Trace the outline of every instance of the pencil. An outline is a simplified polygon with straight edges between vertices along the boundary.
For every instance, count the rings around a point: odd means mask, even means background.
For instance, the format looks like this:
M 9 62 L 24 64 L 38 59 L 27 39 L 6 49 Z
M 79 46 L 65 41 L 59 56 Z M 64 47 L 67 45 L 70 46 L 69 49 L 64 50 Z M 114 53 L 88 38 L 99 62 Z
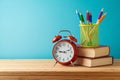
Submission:
M 89 11 L 87 10 L 86 12 L 86 16 L 87 24 L 89 24 L 90 16 L 89 15 Z
M 92 14 L 90 12 L 89 15 L 90 19 L 89 17 L 90 24 L 92 24 Z
M 100 19 L 103 13 L 104 9 L 105 8 L 102 8 L 98 16 L 98 19 Z
M 84 18 L 81 12 L 80 15 L 80 19 L 83 24 L 84 22 Z
M 102 22 L 105 17 L 107 13 L 104 13 L 98 21 L 100 24 L 101 20 Z
M 80 15 L 77 9 L 76 10 L 76 14 L 78 15 L 79 21 L 80 19 Z
M 105 13 L 101 16 L 100 20 L 99 18 L 96 24 L 98 24 L 103 21 L 103 20 L 105 17 L 107 13 Z

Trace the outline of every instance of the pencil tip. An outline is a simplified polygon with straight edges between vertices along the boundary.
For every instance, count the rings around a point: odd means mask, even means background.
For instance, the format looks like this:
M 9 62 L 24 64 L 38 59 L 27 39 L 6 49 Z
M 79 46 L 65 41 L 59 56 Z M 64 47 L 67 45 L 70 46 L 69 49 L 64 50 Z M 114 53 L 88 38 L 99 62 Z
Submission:
M 85 12 L 90 12 L 88 10 Z
M 107 15 L 107 11 L 106 13 L 103 14 L 106 15 Z
M 76 8 L 76 14 L 78 14 L 78 10 Z
M 81 15 L 82 15 L 81 11 L 80 14 Z
M 102 8 L 101 11 L 104 11 L 104 8 Z

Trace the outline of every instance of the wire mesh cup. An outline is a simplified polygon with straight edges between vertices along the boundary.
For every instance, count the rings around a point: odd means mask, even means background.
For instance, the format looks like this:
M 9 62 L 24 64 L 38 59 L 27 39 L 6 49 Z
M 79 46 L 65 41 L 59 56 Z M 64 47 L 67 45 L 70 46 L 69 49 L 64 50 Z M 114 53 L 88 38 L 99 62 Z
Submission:
M 80 24 L 80 41 L 81 45 L 80 43 L 81 47 L 97 47 L 99 45 L 98 38 L 98 26 L 100 25 L 96 24 Z

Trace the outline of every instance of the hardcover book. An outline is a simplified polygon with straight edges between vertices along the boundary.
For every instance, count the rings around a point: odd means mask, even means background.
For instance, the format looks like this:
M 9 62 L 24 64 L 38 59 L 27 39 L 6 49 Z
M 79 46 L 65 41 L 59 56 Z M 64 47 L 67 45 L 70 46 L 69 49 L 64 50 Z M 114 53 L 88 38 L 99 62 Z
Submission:
M 77 65 L 81 65 L 89 67 L 101 66 L 114 64 L 113 63 L 113 58 L 110 56 L 105 56 L 107 57 L 95 58 L 91 58 L 79 57 L 74 64 Z
M 79 52 L 79 56 L 85 57 L 94 58 L 106 56 L 110 55 L 109 54 L 110 50 L 109 46 L 98 46 L 100 47 L 90 48 L 86 48 L 78 47 Z

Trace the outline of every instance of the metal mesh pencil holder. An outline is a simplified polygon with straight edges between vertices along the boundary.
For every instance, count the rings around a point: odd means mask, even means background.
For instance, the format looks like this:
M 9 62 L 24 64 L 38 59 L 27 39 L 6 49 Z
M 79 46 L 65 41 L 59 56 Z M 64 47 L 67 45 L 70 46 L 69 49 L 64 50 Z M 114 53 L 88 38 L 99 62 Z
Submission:
M 99 24 L 81 24 L 79 25 L 80 27 L 80 43 L 81 47 L 95 47 L 99 46 L 98 35 L 98 28 Z

